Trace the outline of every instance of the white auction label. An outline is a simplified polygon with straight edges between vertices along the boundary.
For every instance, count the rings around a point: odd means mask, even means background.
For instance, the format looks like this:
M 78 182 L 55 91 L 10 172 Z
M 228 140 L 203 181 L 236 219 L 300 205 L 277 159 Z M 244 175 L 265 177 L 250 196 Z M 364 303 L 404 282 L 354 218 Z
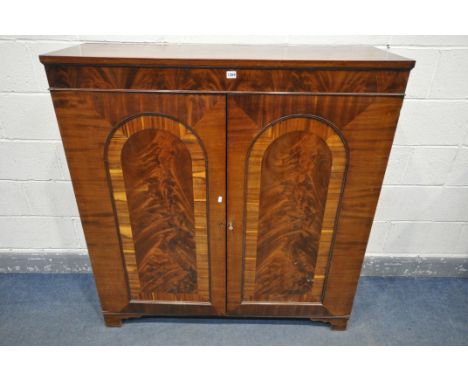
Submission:
M 237 78 L 237 71 L 226 71 L 226 78 L 229 79 L 233 79 Z

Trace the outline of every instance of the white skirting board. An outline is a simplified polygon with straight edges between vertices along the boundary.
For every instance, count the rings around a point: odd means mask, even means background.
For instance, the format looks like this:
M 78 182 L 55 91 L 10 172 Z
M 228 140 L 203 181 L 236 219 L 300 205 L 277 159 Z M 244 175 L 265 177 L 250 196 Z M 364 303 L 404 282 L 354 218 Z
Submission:
M 397 276 L 420 277 L 468 277 L 468 257 L 432 256 L 428 257 L 416 256 L 369 256 L 368 254 L 365 258 L 361 274 L 363 276 Z M 0 273 L 88 273 L 92 272 L 89 257 L 84 253 L 80 252 L 63 254 L 55 252 L 27 253 L 8 252 L 6 253 L 0 253 Z

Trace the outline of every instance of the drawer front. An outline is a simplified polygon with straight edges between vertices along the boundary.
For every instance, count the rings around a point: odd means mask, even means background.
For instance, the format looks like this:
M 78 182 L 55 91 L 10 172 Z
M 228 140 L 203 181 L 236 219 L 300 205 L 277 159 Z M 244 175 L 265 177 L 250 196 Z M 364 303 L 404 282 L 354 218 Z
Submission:
M 277 69 L 273 70 L 265 69 L 244 69 L 176 68 L 93 66 L 61 65 L 46 65 L 50 88 L 55 89 L 115 90 L 156 91 L 168 91 L 235 92 L 304 92 L 308 93 L 393 94 L 400 95 L 404 93 L 409 72 L 405 70 L 325 70 L 318 69 L 308 70 Z

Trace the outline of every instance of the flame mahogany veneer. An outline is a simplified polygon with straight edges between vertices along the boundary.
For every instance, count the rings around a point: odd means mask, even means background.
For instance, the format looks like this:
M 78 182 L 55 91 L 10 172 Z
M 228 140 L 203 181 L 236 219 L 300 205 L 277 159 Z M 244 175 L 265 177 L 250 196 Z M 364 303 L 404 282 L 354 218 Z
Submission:
M 39 56 L 45 66 L 106 324 L 120 327 L 122 319 L 153 315 L 295 317 L 330 323 L 333 329 L 346 328 L 407 82 L 413 61 L 370 47 L 335 47 L 192 45 L 86 44 Z

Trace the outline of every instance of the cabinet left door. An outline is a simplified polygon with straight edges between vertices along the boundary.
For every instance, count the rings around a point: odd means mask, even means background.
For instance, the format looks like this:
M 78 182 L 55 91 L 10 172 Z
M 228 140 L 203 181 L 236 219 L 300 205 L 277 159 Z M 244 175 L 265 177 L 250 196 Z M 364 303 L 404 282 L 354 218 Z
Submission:
M 225 96 L 76 91 L 52 91 L 53 100 L 102 307 L 107 322 L 140 315 L 223 315 L 225 311 L 225 168 L 226 148 L 225 117 Z

